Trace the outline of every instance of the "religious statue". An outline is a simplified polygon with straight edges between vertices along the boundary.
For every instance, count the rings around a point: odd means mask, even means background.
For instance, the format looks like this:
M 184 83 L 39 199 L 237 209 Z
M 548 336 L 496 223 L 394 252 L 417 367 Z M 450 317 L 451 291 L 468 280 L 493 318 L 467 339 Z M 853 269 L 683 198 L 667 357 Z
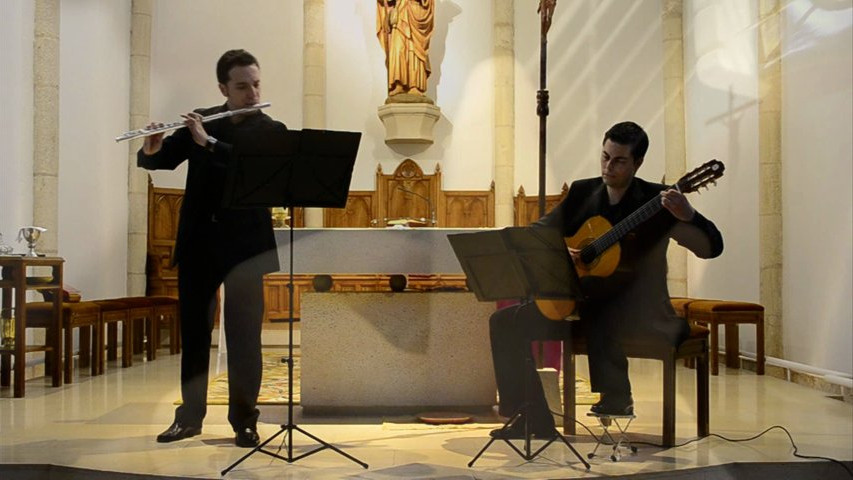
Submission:
M 402 102 L 407 103 L 434 103 L 425 94 L 427 87 L 427 80 L 431 72 L 428 50 L 433 29 L 435 5 L 435 0 L 377 0 L 377 33 L 378 39 L 386 54 L 388 103 Z
M 541 18 L 541 36 L 546 36 L 550 28 L 553 14 L 556 4 L 556 0 L 540 0 L 539 6 L 537 10 Z

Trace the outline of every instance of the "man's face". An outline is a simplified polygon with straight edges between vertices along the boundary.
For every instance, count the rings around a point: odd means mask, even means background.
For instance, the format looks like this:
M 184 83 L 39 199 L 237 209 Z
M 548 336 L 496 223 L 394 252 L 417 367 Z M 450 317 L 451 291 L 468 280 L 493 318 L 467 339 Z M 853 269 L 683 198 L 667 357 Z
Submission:
M 228 108 L 232 110 L 248 107 L 256 104 L 260 102 L 260 73 L 258 65 L 251 65 L 247 66 L 235 66 L 229 72 L 229 79 L 227 84 L 219 84 L 220 91 L 227 99 Z
M 603 182 L 609 187 L 617 189 L 623 189 L 629 186 L 637 170 L 642 163 L 642 159 L 636 160 L 631 153 L 631 146 L 612 142 L 609 138 L 603 145 L 601 156 L 601 171 Z

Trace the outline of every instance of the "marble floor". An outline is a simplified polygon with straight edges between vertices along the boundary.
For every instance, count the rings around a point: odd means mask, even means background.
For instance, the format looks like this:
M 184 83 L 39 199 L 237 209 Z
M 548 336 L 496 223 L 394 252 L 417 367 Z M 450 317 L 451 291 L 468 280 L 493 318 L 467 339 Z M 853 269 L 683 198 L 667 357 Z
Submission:
M 28 381 L 25 399 L 13 399 L 9 388 L 0 389 L 0 463 L 54 464 L 99 470 L 164 475 L 186 478 L 214 478 L 249 451 L 233 446 L 233 436 L 226 420 L 226 407 L 210 406 L 202 436 L 170 444 L 157 444 L 153 438 L 171 422 L 174 402 L 179 396 L 179 357 L 162 354 L 154 362 L 139 362 L 127 370 L 110 365 L 104 375 L 91 377 L 77 369 L 74 384 L 52 389 L 42 377 Z M 592 458 L 589 472 L 565 446 L 555 442 L 533 461 L 526 462 L 504 444 L 496 442 L 470 467 L 466 466 L 487 442 L 492 423 L 481 423 L 454 428 L 410 424 L 399 417 L 316 418 L 303 416 L 297 407 L 295 424 L 369 465 L 368 470 L 329 449 L 290 463 L 256 452 L 224 477 L 236 479 L 382 479 L 465 478 L 490 479 L 575 478 L 675 470 L 734 462 L 773 462 L 796 461 L 789 437 L 779 428 L 749 442 L 731 443 L 714 436 L 668 450 L 640 444 L 636 455 L 628 453 L 617 463 L 605 456 Z M 801 454 L 825 456 L 843 460 L 853 460 L 853 406 L 806 387 L 749 372 L 721 368 L 721 375 L 711 379 L 711 432 L 734 439 L 748 438 L 774 425 L 784 426 L 791 434 Z M 660 363 L 631 360 L 631 373 L 638 417 L 630 427 L 631 440 L 660 441 Z M 694 371 L 678 367 L 677 443 L 685 443 L 695 437 Z M 263 440 L 274 434 L 286 420 L 286 407 L 262 407 L 259 431 Z M 584 458 L 594 448 L 595 441 L 588 434 L 568 438 Z M 313 448 L 317 443 L 297 431 L 294 437 L 294 456 Z M 578 407 L 578 417 L 598 435 L 601 431 L 585 414 L 588 407 Z M 282 436 L 268 446 L 278 448 Z

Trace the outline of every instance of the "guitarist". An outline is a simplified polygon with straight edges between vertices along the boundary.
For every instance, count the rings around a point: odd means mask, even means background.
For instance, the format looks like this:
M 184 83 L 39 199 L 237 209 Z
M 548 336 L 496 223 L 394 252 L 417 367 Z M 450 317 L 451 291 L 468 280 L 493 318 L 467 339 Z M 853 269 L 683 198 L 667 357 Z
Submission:
M 531 378 L 529 420 L 533 436 L 550 439 L 555 431 L 554 419 L 549 412 L 538 376 L 525 358 L 530 352 L 529 340 L 568 339 L 571 328 L 581 328 L 587 339 L 591 386 L 593 391 L 601 393 L 601 400 L 591 408 L 597 414 L 633 414 L 633 403 L 628 375 L 628 360 L 621 346 L 622 341 L 678 344 L 688 337 L 689 327 L 685 320 L 675 315 L 671 305 L 666 280 L 667 267 L 666 254 L 670 237 L 702 259 L 720 256 L 723 249 L 722 237 L 715 225 L 695 210 L 684 195 L 676 190 L 635 177 L 650 143 L 646 133 L 636 122 L 622 122 L 611 127 L 604 135 L 601 156 L 601 176 L 573 182 L 565 199 L 550 212 L 534 224 L 557 228 L 567 237 L 574 235 L 589 217 L 602 216 L 613 226 L 658 195 L 663 208 L 623 237 L 619 243 L 621 255 L 618 269 L 608 278 L 583 277 L 580 283 L 586 299 L 579 307 L 580 322 L 553 321 L 544 316 L 533 302 L 498 310 L 490 318 L 490 334 L 496 378 L 500 397 L 499 414 L 510 417 L 524 402 L 524 374 Z M 523 438 L 524 421 L 516 421 L 510 427 L 491 431 L 492 436 L 499 438 Z M 577 266 L 582 263 L 579 250 L 570 249 L 571 257 Z

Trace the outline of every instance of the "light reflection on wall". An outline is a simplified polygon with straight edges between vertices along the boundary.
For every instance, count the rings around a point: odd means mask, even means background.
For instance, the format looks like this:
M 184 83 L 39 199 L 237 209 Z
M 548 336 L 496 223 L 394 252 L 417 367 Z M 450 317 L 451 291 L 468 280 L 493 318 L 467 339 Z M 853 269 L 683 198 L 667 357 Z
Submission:
M 849 0 L 792 0 L 785 5 L 785 14 L 794 27 L 794 35 L 789 41 L 787 54 L 814 47 L 818 39 L 838 35 L 851 28 L 853 24 L 853 1 Z M 839 14 L 846 11 L 846 14 Z
M 719 1 L 703 0 L 693 2 L 694 16 L 692 38 L 693 55 L 697 59 L 693 70 L 688 75 L 696 75 L 698 80 L 707 86 L 739 95 L 754 97 L 758 91 L 742 88 L 750 83 L 737 80 L 756 77 L 756 63 L 755 24 L 749 20 L 757 17 L 755 2 L 745 2 L 741 0 L 725 0 Z

